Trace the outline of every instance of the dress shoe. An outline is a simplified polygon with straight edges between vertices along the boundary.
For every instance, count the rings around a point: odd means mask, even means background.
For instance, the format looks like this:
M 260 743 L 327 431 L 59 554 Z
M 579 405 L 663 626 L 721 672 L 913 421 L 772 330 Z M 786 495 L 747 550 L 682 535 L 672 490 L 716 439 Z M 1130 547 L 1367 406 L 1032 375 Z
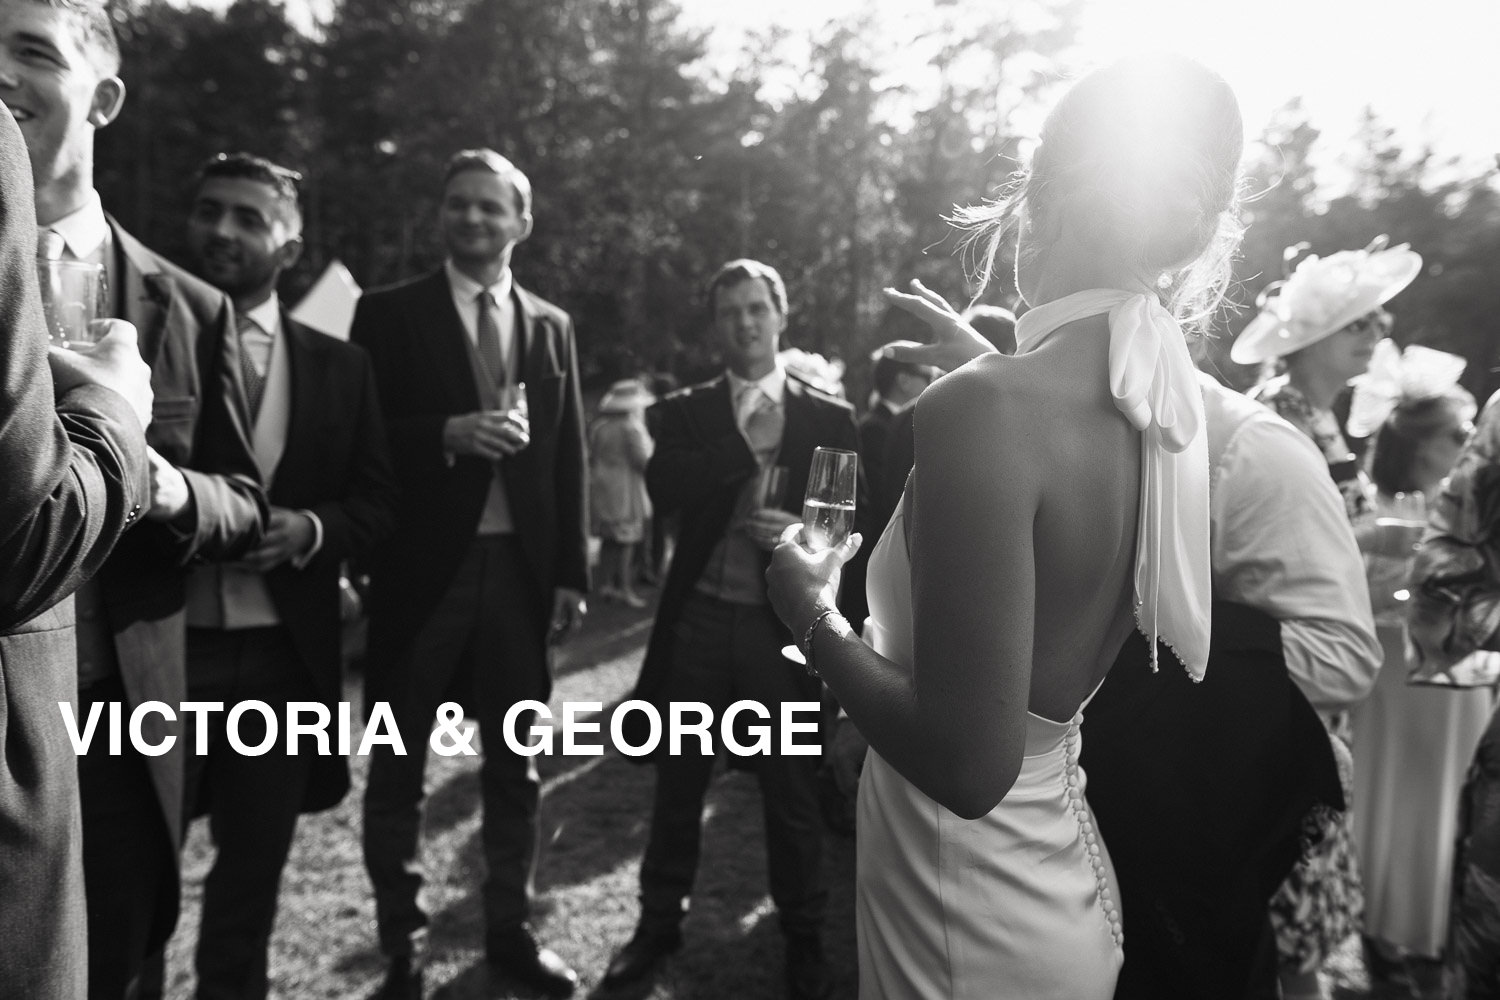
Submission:
M 649 986 L 664 960 L 681 946 L 681 936 L 679 927 L 655 928 L 643 924 L 638 927 L 629 941 L 612 959 L 601 982 L 601 989 L 613 992 L 640 986 Z
M 518 982 L 553 997 L 567 997 L 573 993 L 578 983 L 578 976 L 557 954 L 539 943 L 529 925 L 522 925 L 489 935 L 485 956 L 490 965 Z
M 786 936 L 786 983 L 788 1000 L 824 1000 L 832 994 L 832 984 L 829 969 L 824 956 L 820 938 L 815 934 L 799 934 Z
M 423 1000 L 423 961 L 419 956 L 407 955 L 396 955 L 389 959 L 386 976 L 379 990 L 371 1000 Z

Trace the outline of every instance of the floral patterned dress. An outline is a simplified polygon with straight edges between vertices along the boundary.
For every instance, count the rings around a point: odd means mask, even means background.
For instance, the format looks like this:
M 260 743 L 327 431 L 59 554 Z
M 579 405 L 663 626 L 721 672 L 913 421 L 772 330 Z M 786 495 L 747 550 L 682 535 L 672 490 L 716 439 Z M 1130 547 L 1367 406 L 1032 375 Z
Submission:
M 1281 960 L 1303 972 L 1313 972 L 1347 937 L 1359 931 L 1363 920 L 1364 896 L 1347 805 L 1352 798 L 1353 760 L 1350 750 L 1351 734 L 1346 712 L 1325 717 L 1346 801 L 1346 811 L 1317 813 L 1309 818 L 1306 839 L 1311 847 L 1271 901 L 1271 917 Z M 1344 500 L 1351 524 L 1359 524 L 1376 517 L 1376 492 L 1372 482 L 1361 469 L 1331 411 L 1315 407 L 1282 374 L 1251 391 L 1251 395 L 1308 436 L 1321 451 Z
M 1487 404 L 1450 477 L 1429 509 L 1428 526 L 1418 551 L 1412 579 L 1415 596 L 1407 623 L 1418 661 L 1417 678 L 1431 682 L 1437 676 L 1454 674 L 1456 666 L 1480 650 L 1500 650 L 1500 396 L 1498 392 Z M 1479 742 L 1461 793 L 1458 836 L 1445 971 L 1445 996 L 1458 1000 L 1500 997 L 1500 715 L 1497 711 Z M 1488 676 L 1463 682 L 1493 680 Z

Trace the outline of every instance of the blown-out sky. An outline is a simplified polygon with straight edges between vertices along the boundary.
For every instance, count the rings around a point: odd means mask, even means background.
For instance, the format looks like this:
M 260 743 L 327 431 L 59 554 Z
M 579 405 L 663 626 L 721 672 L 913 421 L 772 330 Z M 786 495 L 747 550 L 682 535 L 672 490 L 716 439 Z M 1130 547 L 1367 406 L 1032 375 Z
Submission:
M 1191 55 L 1222 73 L 1240 96 L 1249 136 L 1257 136 L 1275 109 L 1297 96 L 1332 148 L 1353 132 L 1363 108 L 1369 105 L 1415 146 L 1429 140 L 1440 154 L 1455 155 L 1479 169 L 1492 165 L 1500 147 L 1500 3 L 1495 0 L 1091 0 L 1085 11 L 1073 60 L 1080 70 L 1101 65 L 1123 54 L 1145 50 L 1171 50 Z M 924 23 L 953 9 L 995 3 L 1002 0 L 761 0 L 750 3 L 726 3 L 721 0 L 679 0 L 690 23 L 712 27 L 711 44 L 720 56 L 731 57 L 744 33 L 774 24 L 808 28 L 874 8 L 892 22 L 892 38 L 914 38 Z
M 1492 165 L 1500 147 L 1500 0 L 1088 0 L 1073 62 L 1080 70 L 1105 63 L 1118 55 L 1145 49 L 1178 51 L 1196 57 L 1225 75 L 1240 97 L 1249 137 L 1258 135 L 1274 109 L 1299 95 L 1313 123 L 1323 130 L 1330 159 L 1353 131 L 1362 108 L 1369 105 L 1414 147 L 1429 141 L 1439 154 L 1456 156 L 1475 171 Z M 678 0 L 686 24 L 709 31 L 710 62 L 722 66 L 736 57 L 748 33 L 779 25 L 803 35 L 833 21 L 869 11 L 891 26 L 885 37 L 905 40 L 919 35 L 925 23 L 961 10 L 1003 3 L 1012 9 L 1025 8 L 1035 0 Z M 335 0 L 287 0 L 290 11 L 305 24 L 326 16 Z M 893 83 L 908 75 L 915 81 L 929 73 L 920 47 L 910 49 L 910 67 L 892 64 Z M 225 7 L 230 0 L 182 0 L 212 7 Z

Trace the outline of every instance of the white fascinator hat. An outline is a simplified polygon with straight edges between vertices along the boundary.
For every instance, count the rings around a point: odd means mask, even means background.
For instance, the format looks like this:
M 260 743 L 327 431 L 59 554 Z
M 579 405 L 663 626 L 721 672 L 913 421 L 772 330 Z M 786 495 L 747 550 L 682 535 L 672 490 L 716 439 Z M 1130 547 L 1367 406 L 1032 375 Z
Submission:
M 1230 359 L 1239 364 L 1252 364 L 1282 357 L 1322 340 L 1387 302 L 1411 283 L 1420 271 L 1423 259 L 1406 244 L 1385 249 L 1383 236 L 1366 249 L 1341 251 L 1325 257 L 1307 256 L 1286 280 L 1269 285 L 1256 302 L 1261 311 L 1244 329 L 1231 348 Z

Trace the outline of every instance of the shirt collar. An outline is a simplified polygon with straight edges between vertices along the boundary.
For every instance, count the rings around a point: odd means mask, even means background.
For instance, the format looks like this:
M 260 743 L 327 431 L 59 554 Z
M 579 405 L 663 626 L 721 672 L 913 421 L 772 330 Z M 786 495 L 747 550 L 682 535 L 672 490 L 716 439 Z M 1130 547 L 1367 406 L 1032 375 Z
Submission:
M 43 228 L 53 230 L 63 237 L 69 254 L 77 260 L 89 260 L 104 243 L 109 233 L 108 224 L 99 195 L 95 190 L 90 189 L 83 205 L 68 215 Z
M 280 316 L 280 306 L 278 294 L 274 290 L 266 300 L 245 312 L 245 316 L 264 332 L 273 336 L 278 328 Z
M 770 373 L 758 380 L 753 381 L 745 379 L 730 371 L 725 370 L 729 380 L 732 397 L 737 403 L 746 389 L 753 385 L 757 387 L 775 404 L 779 406 L 784 402 L 787 376 L 784 367 L 778 362 Z
M 510 296 L 513 281 L 510 267 L 503 270 L 496 282 L 488 286 L 482 285 L 456 267 L 451 258 L 445 261 L 445 270 L 452 290 L 457 299 L 471 304 L 482 291 L 488 291 L 497 306 L 502 305 Z

